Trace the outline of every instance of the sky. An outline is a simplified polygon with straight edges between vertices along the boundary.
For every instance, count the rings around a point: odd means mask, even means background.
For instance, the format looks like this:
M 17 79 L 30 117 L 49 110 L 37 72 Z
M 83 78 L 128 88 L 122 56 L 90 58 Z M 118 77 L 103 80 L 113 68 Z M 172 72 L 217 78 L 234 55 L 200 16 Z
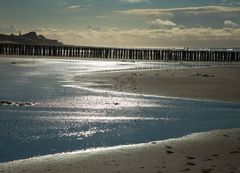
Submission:
M 212 47 L 225 48 L 236 47 L 240 47 L 240 0 L 0 0 L 0 33 L 7 34 L 15 34 L 33 31 L 52 39 L 56 39 L 66 44 L 75 45 L 106 46 L 117 47 Z

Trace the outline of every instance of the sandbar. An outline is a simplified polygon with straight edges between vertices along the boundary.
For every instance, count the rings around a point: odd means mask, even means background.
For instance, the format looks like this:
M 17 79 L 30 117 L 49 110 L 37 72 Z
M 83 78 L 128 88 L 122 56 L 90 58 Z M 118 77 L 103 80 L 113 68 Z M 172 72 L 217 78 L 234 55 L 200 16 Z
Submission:
M 232 102 L 240 102 L 240 66 L 223 66 L 221 67 L 193 68 L 191 69 L 182 69 L 156 70 L 134 71 L 99 73 L 95 73 L 84 75 L 80 75 L 75 77 L 75 81 L 81 85 L 85 83 L 90 84 L 94 84 L 87 87 L 98 88 L 120 92 L 125 92 L 139 94 L 163 96 L 170 97 L 185 98 L 205 100 L 219 101 Z

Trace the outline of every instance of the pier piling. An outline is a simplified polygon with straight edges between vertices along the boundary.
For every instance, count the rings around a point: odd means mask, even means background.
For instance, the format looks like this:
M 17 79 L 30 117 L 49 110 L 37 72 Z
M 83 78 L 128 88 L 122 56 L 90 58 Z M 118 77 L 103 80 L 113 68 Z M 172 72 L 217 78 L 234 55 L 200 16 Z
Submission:
M 230 62 L 235 62 L 240 61 L 240 49 L 164 49 L 158 48 L 152 49 L 142 48 L 144 49 L 136 48 L 117 48 L 97 47 L 77 46 L 61 45 L 63 46 L 43 45 L 17 44 L 7 43 L 0 43 L 0 55 L 12 55 L 35 56 L 47 56 L 64 57 L 85 58 L 114 59 L 137 60 L 142 60 L 165 61 L 207 61 Z

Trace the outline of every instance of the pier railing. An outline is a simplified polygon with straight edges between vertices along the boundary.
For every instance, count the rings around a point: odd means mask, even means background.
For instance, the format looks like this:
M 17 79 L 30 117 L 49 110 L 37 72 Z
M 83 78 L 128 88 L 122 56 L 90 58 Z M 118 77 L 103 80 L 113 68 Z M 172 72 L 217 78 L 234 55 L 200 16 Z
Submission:
M 168 61 L 240 61 L 240 49 L 180 49 L 150 48 L 142 48 L 144 49 L 136 48 L 114 48 L 98 47 L 76 46 L 72 46 L 64 45 L 60 46 L 40 45 L 18 44 L 4 43 L 0 43 L 0 55 L 39 56 L 48 56 L 65 57 L 88 58 L 111 59 L 136 60 L 145 60 Z

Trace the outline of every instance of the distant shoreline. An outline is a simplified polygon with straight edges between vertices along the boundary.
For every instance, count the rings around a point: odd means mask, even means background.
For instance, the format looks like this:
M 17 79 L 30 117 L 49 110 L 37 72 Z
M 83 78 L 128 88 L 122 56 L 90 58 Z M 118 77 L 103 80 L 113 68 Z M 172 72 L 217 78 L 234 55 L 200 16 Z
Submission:
M 131 63 L 140 62 L 157 62 L 174 63 L 208 63 L 215 64 L 232 65 L 240 65 L 240 60 L 239 62 L 233 61 L 228 61 L 230 62 L 225 61 L 219 62 L 221 61 L 185 61 L 161 60 L 150 60 L 130 59 L 118 59 L 100 58 L 96 58 L 72 57 L 68 57 L 50 56 L 41 56 L 15 55 L 1 55 L 0 53 L 0 59 L 3 58 L 16 58 L 22 59 L 20 58 L 31 59 L 41 59 L 52 60 L 50 59 L 57 60 L 79 60 L 79 61 L 83 60 L 96 61 L 102 61 L 127 62 Z
M 111 61 L 128 62 L 133 62 L 131 63 L 138 62 L 174 62 L 172 63 L 177 62 L 179 61 L 163 61 L 151 60 L 145 61 L 147 60 L 130 60 L 120 59 L 116 59 L 100 58 L 102 59 L 98 58 L 90 58 L 74 57 L 67 57 L 51 56 L 34 56 L 18 55 L 0 55 L 0 58 L 17 58 L 22 59 L 20 58 L 33 59 L 41 59 L 52 60 L 50 59 L 57 60 L 77 60 L 81 61 L 81 60 L 98 61 Z M 224 63 L 229 63 L 227 62 L 221 62 Z M 234 63 L 238 63 L 238 62 L 232 62 Z M 239 63 L 240 64 L 240 61 Z

